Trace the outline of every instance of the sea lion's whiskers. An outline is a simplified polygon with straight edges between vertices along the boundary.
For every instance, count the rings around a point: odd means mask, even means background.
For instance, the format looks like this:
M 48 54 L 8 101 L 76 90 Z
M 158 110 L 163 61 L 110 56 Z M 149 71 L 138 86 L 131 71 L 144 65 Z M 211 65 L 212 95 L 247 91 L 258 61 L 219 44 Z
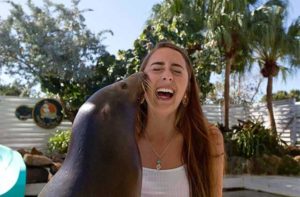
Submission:
M 152 92 L 154 93 L 152 94 L 151 94 L 151 98 L 153 101 L 153 102 L 157 103 L 156 99 L 154 99 L 156 95 L 155 96 L 155 92 L 152 91 L 152 87 L 151 88 L 150 83 L 148 79 L 148 78 L 147 74 L 144 78 L 143 82 L 142 83 L 143 93 L 146 93 L 147 91 L 151 93 Z
M 144 78 L 142 84 L 142 86 L 144 93 L 150 88 L 149 82 L 147 78 Z

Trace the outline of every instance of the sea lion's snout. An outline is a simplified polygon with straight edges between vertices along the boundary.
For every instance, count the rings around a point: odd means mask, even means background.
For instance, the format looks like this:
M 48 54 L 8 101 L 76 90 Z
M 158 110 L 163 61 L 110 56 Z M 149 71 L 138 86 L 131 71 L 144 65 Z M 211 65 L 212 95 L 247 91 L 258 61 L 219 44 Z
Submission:
M 148 86 L 147 79 L 148 77 L 146 76 L 148 75 L 143 72 L 138 72 L 131 75 L 127 78 L 121 81 L 120 81 L 119 85 L 120 89 L 121 89 L 127 93 L 130 98 L 130 100 L 134 102 L 138 101 L 138 99 L 140 99 L 144 93 L 144 92 Z

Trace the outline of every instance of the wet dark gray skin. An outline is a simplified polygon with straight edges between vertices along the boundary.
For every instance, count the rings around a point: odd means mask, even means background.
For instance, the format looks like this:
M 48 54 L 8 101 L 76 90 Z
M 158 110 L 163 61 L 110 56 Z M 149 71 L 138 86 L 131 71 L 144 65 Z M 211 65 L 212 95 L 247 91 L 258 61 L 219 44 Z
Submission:
M 62 166 L 52 179 L 47 183 L 39 195 L 41 197 L 135 197 L 140 196 L 141 190 L 142 170 L 140 157 L 135 137 L 135 120 L 139 99 L 143 92 L 142 84 L 146 75 L 140 72 L 130 76 L 126 79 L 103 88 L 92 95 L 80 108 L 73 123 L 71 140 L 68 153 Z

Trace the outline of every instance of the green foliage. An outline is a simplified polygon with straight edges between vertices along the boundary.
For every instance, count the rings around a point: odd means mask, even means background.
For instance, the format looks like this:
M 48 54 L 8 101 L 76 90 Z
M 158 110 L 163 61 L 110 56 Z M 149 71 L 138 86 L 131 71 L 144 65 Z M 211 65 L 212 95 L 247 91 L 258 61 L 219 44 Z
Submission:
M 277 174 L 286 175 L 300 175 L 300 164 L 291 157 L 292 156 L 298 155 L 300 149 L 294 146 L 287 146 L 285 142 L 279 139 L 270 129 L 266 129 L 262 124 L 262 122 L 255 120 L 249 120 L 245 121 L 240 121 L 239 125 L 234 125 L 229 131 L 222 124 L 218 124 L 219 129 L 222 131 L 225 143 L 225 148 L 227 155 L 227 162 L 226 173 L 231 174 L 256 174 L 279 175 Z
M 275 155 L 270 155 L 264 154 L 259 156 L 255 156 L 251 158 L 246 158 L 235 156 L 230 157 L 227 159 L 226 174 L 254 174 L 275 175 L 300 175 L 300 164 L 291 157 L 287 155 L 283 155 L 282 157 L 279 157 Z
M 276 132 L 276 126 L 272 104 L 273 77 L 277 77 L 280 72 L 284 80 L 285 80 L 288 73 L 300 67 L 300 41 L 299 37 L 300 33 L 300 17 L 290 25 L 288 27 L 286 24 L 288 13 L 287 15 L 288 8 L 287 10 L 288 1 L 284 0 L 269 0 L 264 5 L 259 8 L 254 10 L 251 18 L 249 31 L 250 33 L 251 41 L 249 44 L 253 50 L 253 56 L 257 61 L 257 62 L 260 67 L 262 76 L 268 79 L 266 94 L 267 105 L 270 118 L 270 123 L 273 131 Z M 278 63 L 282 60 L 288 61 L 291 64 L 288 66 L 283 66 Z
M 241 0 L 212 0 L 208 1 L 206 22 L 207 26 L 206 38 L 207 46 L 211 51 L 215 51 L 215 54 L 220 57 L 216 64 L 220 64 L 225 71 L 224 96 L 224 123 L 226 128 L 229 129 L 229 114 L 230 92 L 230 76 L 232 72 L 244 73 L 247 67 L 251 66 L 252 59 L 251 56 L 251 48 L 249 47 L 248 24 L 250 16 L 250 8 L 251 4 L 257 1 Z
M 54 153 L 65 154 L 67 153 L 70 140 L 71 136 L 71 130 L 58 130 L 53 134 L 54 135 L 50 137 L 48 141 L 48 151 L 52 154 Z
M 279 157 L 275 155 L 271 155 L 263 154 L 264 155 L 256 156 L 255 156 L 249 159 L 251 163 L 251 164 L 249 167 L 249 172 L 252 174 L 261 174 L 274 175 L 278 174 L 278 168 L 280 165 L 282 161 L 283 160 Z
M 263 123 L 257 120 L 248 120 L 246 121 L 242 121 L 237 125 L 233 126 L 230 131 L 225 131 L 225 128 L 221 129 L 223 128 L 219 124 L 219 128 L 224 131 L 225 144 L 227 143 L 228 148 L 227 148 L 229 155 L 233 155 L 240 156 L 246 158 L 251 158 L 255 156 L 260 156 L 264 154 L 269 154 L 282 155 L 284 152 L 282 144 L 284 142 L 280 140 L 278 136 L 274 136 L 270 129 L 264 128 Z
M 180 34 L 175 33 L 178 31 L 182 31 L 180 29 L 172 30 L 169 25 L 157 24 L 154 26 L 148 26 L 134 43 L 135 48 L 134 53 L 138 54 L 138 63 L 142 63 L 141 62 L 143 58 L 151 48 L 153 46 L 160 41 L 165 40 L 173 41 L 175 43 L 186 49 L 187 49 L 189 56 L 192 61 L 194 67 L 195 75 L 197 79 L 201 92 L 201 100 L 204 101 L 208 92 L 212 90 L 213 85 L 209 81 L 211 73 L 213 67 L 209 64 L 202 64 L 194 55 L 200 50 L 201 46 L 196 42 L 190 45 L 191 42 L 184 41 L 184 39 L 189 39 L 184 36 L 181 39 Z
M 220 73 L 230 58 L 234 57 L 232 64 L 232 70 L 236 72 L 244 72 L 246 64 L 251 62 L 249 44 L 251 43 L 257 54 L 262 51 L 259 44 L 266 44 L 278 37 L 272 37 L 268 40 L 258 43 L 252 42 L 252 37 L 248 32 L 258 32 L 256 39 L 273 33 L 264 30 L 270 23 L 268 16 L 268 8 L 272 8 L 272 2 L 250 13 L 250 6 L 257 2 L 256 0 L 236 0 L 232 1 L 222 0 L 201 0 L 197 1 L 187 0 L 173 0 L 163 1 L 153 7 L 152 15 L 143 31 L 135 41 L 133 49 L 119 51 L 117 58 L 106 52 L 105 46 L 101 44 L 104 33 L 113 33 L 109 31 L 103 31 L 98 34 L 94 34 L 86 27 L 83 13 L 90 10 L 79 10 L 78 5 L 81 0 L 72 0 L 71 8 L 45 0 L 43 7 L 36 6 L 33 1 L 28 0 L 26 9 L 12 1 L 7 1 L 12 7 L 11 12 L 6 20 L 0 20 L 0 65 L 8 67 L 11 74 L 18 74 L 28 81 L 33 82 L 40 82 L 43 91 L 58 95 L 60 99 L 68 118 L 73 121 L 79 107 L 86 99 L 90 95 L 100 88 L 123 78 L 137 71 L 143 58 L 156 43 L 162 40 L 170 40 L 187 49 L 189 55 L 193 62 L 194 68 L 202 93 L 202 101 L 214 87 L 209 81 L 211 72 Z M 289 39 L 285 40 L 291 47 L 283 51 L 293 54 L 294 59 L 290 59 L 294 66 L 299 60 L 299 37 L 299 19 L 292 24 L 288 30 Z M 277 44 L 273 54 L 277 51 Z M 261 36 L 265 32 L 269 33 Z
M 36 6 L 31 0 L 27 0 L 27 9 L 24 9 L 22 6 L 11 1 L 7 1 L 12 7 L 9 16 L 4 20 L 0 20 L 0 65 L 6 66 L 11 75 L 17 74 L 26 81 L 31 81 L 40 82 L 43 91 L 52 93 L 59 96 L 69 119 L 72 121 L 76 113 L 78 108 L 83 102 L 85 97 L 91 93 L 96 87 L 89 83 L 97 77 L 94 73 L 97 62 L 99 58 L 106 54 L 105 46 L 101 44 L 104 33 L 113 33 L 110 31 L 103 31 L 97 34 L 92 33 L 85 25 L 85 19 L 83 13 L 90 10 L 79 10 L 78 6 L 79 0 L 73 1 L 70 9 L 61 4 L 57 4 L 47 0 L 43 0 L 43 7 Z M 97 80 L 95 85 L 99 87 Z
M 211 47 L 216 47 L 220 52 L 221 56 L 224 56 L 223 60 L 225 61 L 233 57 L 235 58 L 235 61 L 233 69 L 240 71 L 244 70 L 245 60 L 249 60 L 248 33 L 248 24 L 250 16 L 250 6 L 257 1 L 241 0 L 234 0 L 230 1 L 224 0 L 212 0 L 208 2 L 207 15 L 207 19 L 206 23 L 208 28 L 207 36 L 208 42 L 213 42 L 217 43 Z
M 216 65 L 210 62 L 210 53 L 202 50 L 204 46 L 204 37 L 202 33 L 205 29 L 204 23 L 205 19 L 204 16 L 205 10 L 201 8 L 205 5 L 203 1 L 191 1 L 189 0 L 179 1 L 173 0 L 175 1 L 164 1 L 154 6 L 152 15 L 143 31 L 135 41 L 133 50 L 128 52 L 132 53 L 124 65 L 131 65 L 132 70 L 137 70 L 139 65 L 142 61 L 142 60 L 151 49 L 154 46 L 159 42 L 167 40 L 175 43 L 186 49 L 191 60 L 192 60 L 196 76 L 202 94 L 201 96 L 203 102 L 208 92 L 212 90 L 213 86 L 209 81 L 211 72 L 216 69 Z
M 29 96 L 27 91 L 23 85 L 23 87 L 18 85 L 17 83 L 12 83 L 14 84 L 2 85 L 0 83 L 0 95 L 7 96 L 21 96 L 19 95 L 25 96 Z
M 297 102 L 300 101 L 300 90 L 297 90 L 293 89 L 295 90 L 290 90 L 289 95 L 290 97 L 295 99 Z
M 21 93 L 22 92 L 18 87 L 10 85 L 0 85 L 0 95 L 7 96 L 19 96 Z
M 278 91 L 272 94 L 272 99 L 275 100 L 293 99 L 297 100 L 296 101 L 296 102 L 300 101 L 300 90 L 290 90 L 290 92 L 284 91 Z M 261 102 L 266 102 L 266 95 L 265 95 L 261 98 Z
M 286 155 L 282 157 L 282 160 L 279 167 L 278 168 L 278 174 L 283 175 L 300 175 L 300 164 L 291 157 L 287 155 Z

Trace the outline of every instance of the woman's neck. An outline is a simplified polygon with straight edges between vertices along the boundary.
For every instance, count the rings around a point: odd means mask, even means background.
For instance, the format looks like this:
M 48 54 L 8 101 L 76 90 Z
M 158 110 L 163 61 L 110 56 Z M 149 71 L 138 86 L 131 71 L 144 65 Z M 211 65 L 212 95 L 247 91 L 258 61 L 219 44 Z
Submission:
M 153 112 L 148 112 L 147 120 L 147 124 L 145 130 L 151 141 L 153 140 L 156 141 L 160 141 L 162 142 L 170 139 L 174 134 L 175 131 L 176 133 L 175 124 L 176 113 L 168 114 L 161 114 Z

